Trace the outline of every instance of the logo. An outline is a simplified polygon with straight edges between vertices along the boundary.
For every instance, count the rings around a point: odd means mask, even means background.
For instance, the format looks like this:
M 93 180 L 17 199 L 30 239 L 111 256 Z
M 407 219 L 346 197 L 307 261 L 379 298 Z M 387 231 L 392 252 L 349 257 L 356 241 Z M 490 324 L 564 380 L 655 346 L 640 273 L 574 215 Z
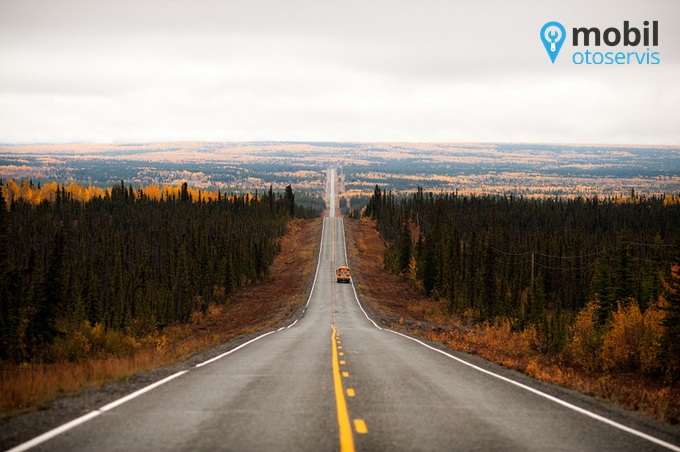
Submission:
M 559 53 L 566 38 L 566 30 L 561 23 L 553 21 L 545 24 L 542 28 L 540 34 L 541 39 L 550 58 L 553 65 Z
M 572 63 L 578 65 L 586 64 L 605 65 L 657 65 L 661 63 L 660 52 L 656 50 L 659 44 L 659 21 L 643 21 L 642 26 L 631 26 L 631 22 L 626 20 L 621 28 L 611 27 L 605 28 L 602 32 L 600 27 L 589 27 L 579 26 L 571 28 L 572 46 L 576 51 L 571 56 Z M 565 28 L 560 22 L 552 21 L 544 24 L 540 31 L 540 38 L 553 65 L 567 38 L 567 33 Z M 616 49 L 601 51 L 588 49 L 591 45 L 598 48 L 602 45 Z M 586 47 L 585 51 L 581 51 L 579 47 Z M 646 48 L 638 50 L 638 45 Z

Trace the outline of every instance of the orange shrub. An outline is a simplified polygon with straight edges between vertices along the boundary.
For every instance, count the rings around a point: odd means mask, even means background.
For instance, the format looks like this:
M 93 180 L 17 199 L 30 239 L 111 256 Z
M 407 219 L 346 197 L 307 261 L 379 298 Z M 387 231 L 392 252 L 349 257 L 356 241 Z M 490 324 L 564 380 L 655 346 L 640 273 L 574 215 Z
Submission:
M 612 319 L 604 335 L 603 340 L 601 359 L 605 369 L 611 369 L 632 370 L 639 367 L 638 352 L 641 338 L 644 333 L 644 326 L 641 312 L 637 303 L 631 301 L 626 305 L 619 304 L 617 310 L 612 313 Z
M 650 306 L 643 315 L 636 301 L 631 300 L 626 304 L 619 304 L 604 335 L 601 356 L 603 365 L 607 369 L 634 370 L 641 370 L 645 372 L 650 372 L 659 369 L 658 356 L 663 329 L 660 323 L 664 316 L 663 312 L 657 305 Z
M 588 370 L 595 370 L 598 366 L 598 362 L 602 340 L 600 332 L 597 323 L 597 317 L 598 303 L 595 301 L 590 301 L 578 314 L 573 324 L 570 329 L 571 337 L 567 344 L 565 351 L 565 357 L 575 365 Z

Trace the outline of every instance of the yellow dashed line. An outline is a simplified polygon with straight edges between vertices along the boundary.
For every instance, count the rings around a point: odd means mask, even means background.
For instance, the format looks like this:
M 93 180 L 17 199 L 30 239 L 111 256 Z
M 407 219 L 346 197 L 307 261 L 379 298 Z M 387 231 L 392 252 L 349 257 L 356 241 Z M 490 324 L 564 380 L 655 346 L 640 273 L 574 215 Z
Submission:
M 339 361 L 340 365 L 345 365 L 346 363 L 346 361 L 342 360 Z
M 355 429 L 357 433 L 362 434 L 368 433 L 368 430 L 365 422 L 361 419 L 355 419 L 354 422 Z
M 356 394 L 354 389 L 353 388 L 349 388 L 348 387 L 347 392 L 348 397 L 355 397 Z
M 343 371 L 342 374 L 343 377 L 349 377 L 349 372 Z
M 335 392 L 340 441 L 340 452 L 354 452 L 354 440 L 348 411 L 343 389 L 338 362 L 338 353 L 335 341 L 337 333 L 334 324 L 332 327 L 332 361 L 334 385 Z M 343 376 L 348 375 L 347 372 L 343 372 Z

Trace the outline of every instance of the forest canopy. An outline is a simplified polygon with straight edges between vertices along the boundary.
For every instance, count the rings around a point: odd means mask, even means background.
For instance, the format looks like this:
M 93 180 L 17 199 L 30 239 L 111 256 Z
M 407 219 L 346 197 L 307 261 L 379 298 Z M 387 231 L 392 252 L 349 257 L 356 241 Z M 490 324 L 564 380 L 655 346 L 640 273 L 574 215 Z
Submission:
M 167 325 L 189 322 L 193 313 L 204 311 L 212 304 L 224 302 L 233 291 L 266 275 L 269 267 L 280 248 L 279 240 L 293 216 L 310 217 L 320 215 L 320 208 L 296 206 L 292 188 L 288 187 L 285 193 L 223 194 L 218 191 L 205 193 L 187 186 L 134 188 L 121 183 L 108 189 L 84 188 L 74 183 L 67 187 L 49 184 L 35 186 L 30 182 L 0 182 L 0 361 L 9 361 L 77 359 L 80 349 L 54 346 L 86 324 L 104 331 L 122 331 L 131 338 L 140 337 Z
M 364 214 L 375 220 L 379 231 L 387 243 L 384 258 L 385 268 L 413 280 L 430 298 L 444 302 L 449 312 L 482 322 L 509 321 L 517 332 L 531 328 L 537 332 L 537 347 L 550 356 L 568 351 L 568 345 L 581 341 L 592 332 L 593 347 L 621 355 L 618 359 L 628 369 L 658 370 L 663 365 L 668 372 L 680 368 L 676 352 L 679 342 L 680 313 L 678 274 L 680 259 L 680 206 L 676 197 L 583 198 L 569 199 L 528 199 L 510 196 L 460 196 L 454 193 L 426 193 L 421 189 L 409 197 L 397 197 L 376 187 Z M 644 330 L 624 335 L 645 353 L 659 358 L 649 359 L 624 350 L 625 341 L 611 339 L 626 322 L 638 322 Z M 597 361 L 595 353 L 578 354 L 592 364 Z M 603 355 L 602 366 L 612 368 L 614 360 Z M 649 339 L 648 351 L 642 342 Z

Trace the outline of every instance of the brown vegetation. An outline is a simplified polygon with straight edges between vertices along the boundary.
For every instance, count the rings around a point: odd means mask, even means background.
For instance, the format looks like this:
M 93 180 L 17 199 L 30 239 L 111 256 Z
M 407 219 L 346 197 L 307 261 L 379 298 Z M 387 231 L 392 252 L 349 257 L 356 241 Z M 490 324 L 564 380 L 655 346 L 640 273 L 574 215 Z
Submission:
M 631 369 L 653 370 L 661 334 L 660 321 L 666 315 L 662 305 L 647 308 L 643 314 L 635 302 L 622 303 L 614 313 L 613 319 L 603 330 L 599 330 L 594 318 L 596 309 L 594 302 L 580 312 L 573 326 L 565 352 L 558 356 L 547 356 L 539 351 L 535 327 L 516 332 L 507 318 L 492 322 L 476 323 L 476 314 L 457 316 L 447 313 L 446 301 L 434 301 L 425 297 L 415 283 L 384 269 L 383 258 L 386 245 L 375 228 L 375 223 L 365 220 L 346 221 L 348 253 L 356 283 L 363 299 L 374 313 L 390 326 L 446 345 L 454 349 L 477 355 L 538 379 L 569 388 L 643 412 L 658 419 L 677 424 L 680 420 L 680 389 L 677 385 Z M 366 281 L 381 281 L 381 284 L 367 284 Z
M 10 415 L 18 410 L 42 407 L 55 397 L 62 394 L 72 394 L 86 387 L 100 386 L 111 381 L 124 379 L 135 373 L 164 366 L 186 359 L 193 354 L 241 335 L 277 326 L 289 319 L 305 299 L 315 266 L 321 228 L 320 219 L 308 220 L 296 219 L 290 222 L 288 231 L 281 241 L 281 250 L 270 269 L 269 274 L 263 281 L 244 287 L 218 305 L 211 305 L 205 313 L 198 311 L 194 313 L 190 324 L 154 330 L 140 340 L 117 331 L 105 331 L 101 326 L 84 323 L 77 333 L 62 344 L 64 357 L 76 352 L 81 355 L 76 362 L 63 361 L 51 364 L 37 364 L 5 365 L 0 368 L 0 411 Z

